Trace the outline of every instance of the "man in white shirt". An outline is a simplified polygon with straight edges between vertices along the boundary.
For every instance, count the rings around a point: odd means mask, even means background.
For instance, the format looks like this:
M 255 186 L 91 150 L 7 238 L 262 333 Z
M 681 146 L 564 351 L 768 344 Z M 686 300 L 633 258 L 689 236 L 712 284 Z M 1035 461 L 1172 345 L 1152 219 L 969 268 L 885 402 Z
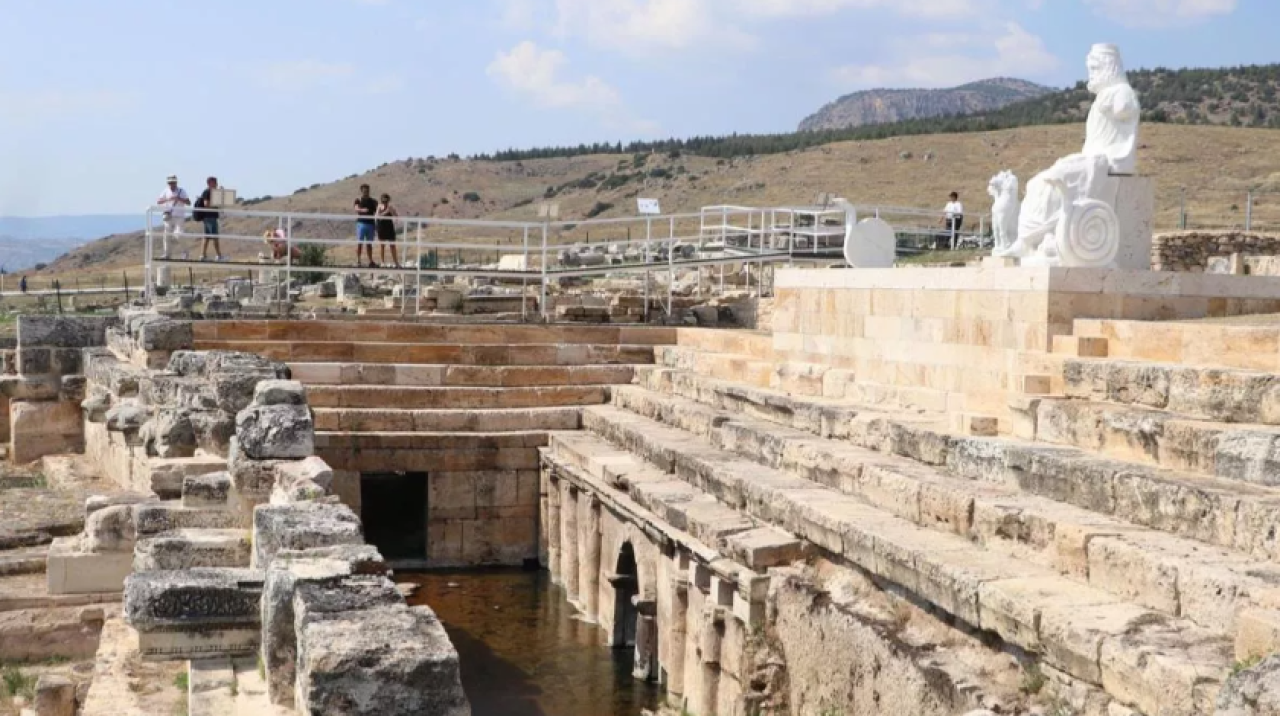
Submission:
M 191 203 L 187 192 L 178 185 L 178 178 L 172 175 L 167 178 L 167 188 L 157 200 L 157 205 L 164 207 L 163 218 L 163 249 L 162 258 L 169 258 L 169 239 L 172 234 L 175 238 L 183 234 L 183 227 L 186 217 L 186 209 Z
M 959 233 L 963 224 L 964 212 L 963 205 L 959 200 L 959 196 L 957 192 L 951 192 L 949 196 L 950 201 L 946 205 L 944 209 L 944 227 L 947 231 L 947 235 L 950 241 L 950 247 L 954 249 L 956 245 Z

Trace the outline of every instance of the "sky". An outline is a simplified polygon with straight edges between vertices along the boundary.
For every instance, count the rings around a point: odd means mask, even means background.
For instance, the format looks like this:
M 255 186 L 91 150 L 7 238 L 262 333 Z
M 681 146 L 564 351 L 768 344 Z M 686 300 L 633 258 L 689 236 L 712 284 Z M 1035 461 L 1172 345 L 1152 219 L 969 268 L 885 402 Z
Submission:
M 945 87 L 994 76 L 1011 76 L 1064 87 L 1084 78 L 1084 58 L 1093 42 L 1118 43 L 1130 67 L 1202 67 L 1276 62 L 1274 33 L 1280 22 L 1277 0 L 467 0 L 226 0 L 166 5 L 138 0 L 0 0 L 0 216 L 144 212 L 173 172 L 191 192 L 211 173 L 245 197 L 288 194 L 303 186 L 338 179 L 397 159 L 582 142 L 792 130 L 802 118 L 844 93 L 876 87 Z

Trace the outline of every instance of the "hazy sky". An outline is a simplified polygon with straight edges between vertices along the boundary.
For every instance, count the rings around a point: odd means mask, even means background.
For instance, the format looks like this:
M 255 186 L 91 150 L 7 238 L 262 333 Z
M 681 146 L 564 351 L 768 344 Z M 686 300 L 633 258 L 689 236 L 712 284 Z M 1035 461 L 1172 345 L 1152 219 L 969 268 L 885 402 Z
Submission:
M 402 158 L 598 140 L 790 130 L 805 116 L 843 92 L 878 86 L 946 86 L 1002 74 L 1066 87 L 1084 76 L 1083 59 L 1091 42 L 1119 42 L 1130 66 L 1209 66 L 1274 62 L 1280 4 L 1273 0 L 432 0 L 232 0 L 167 4 L 137 0 L 0 0 L 0 216 L 141 211 L 161 191 L 165 175 L 176 172 L 190 191 L 212 172 L 245 197 L 287 193 Z

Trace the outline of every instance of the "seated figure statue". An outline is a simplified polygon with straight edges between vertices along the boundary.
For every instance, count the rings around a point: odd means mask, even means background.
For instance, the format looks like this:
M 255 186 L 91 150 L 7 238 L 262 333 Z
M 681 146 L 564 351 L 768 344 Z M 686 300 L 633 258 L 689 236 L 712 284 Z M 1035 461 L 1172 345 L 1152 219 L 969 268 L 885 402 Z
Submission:
M 1087 118 L 1086 141 L 1082 152 L 1062 158 L 1027 184 L 1027 192 L 1019 211 L 1017 240 L 1007 247 L 996 249 L 995 256 L 1023 257 L 1025 263 L 1072 266 L 1107 266 L 1113 262 L 1119 247 L 1119 227 L 1114 208 L 1119 183 L 1116 175 L 1131 175 L 1135 168 L 1140 106 L 1136 94 L 1128 82 L 1119 51 L 1115 45 L 1094 45 L 1087 59 L 1089 75 L 1088 89 L 1097 96 Z

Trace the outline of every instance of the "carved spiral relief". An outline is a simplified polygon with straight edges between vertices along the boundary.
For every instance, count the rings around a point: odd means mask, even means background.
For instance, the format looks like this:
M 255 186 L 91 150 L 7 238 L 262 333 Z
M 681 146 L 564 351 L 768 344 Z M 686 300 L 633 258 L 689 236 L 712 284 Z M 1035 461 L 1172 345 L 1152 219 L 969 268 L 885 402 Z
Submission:
M 1062 265 L 1069 267 L 1107 267 L 1112 265 L 1118 253 L 1120 236 L 1119 221 L 1114 209 L 1104 202 L 1093 200 L 1080 200 L 1069 208 L 1069 214 L 1059 227 L 1058 236 L 1058 247 Z

